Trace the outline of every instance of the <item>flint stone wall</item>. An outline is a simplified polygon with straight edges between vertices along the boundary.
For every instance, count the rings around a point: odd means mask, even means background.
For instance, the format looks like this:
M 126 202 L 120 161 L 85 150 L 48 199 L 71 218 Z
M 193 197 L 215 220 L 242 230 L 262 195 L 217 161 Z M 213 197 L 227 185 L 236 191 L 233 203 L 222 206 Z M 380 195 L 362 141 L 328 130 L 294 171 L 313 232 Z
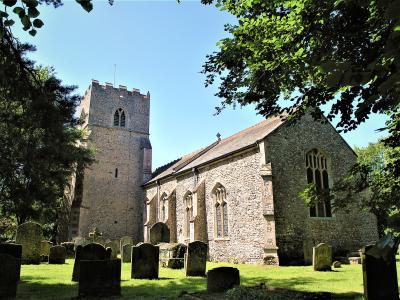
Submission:
M 259 145 L 217 161 L 199 167 L 196 176 L 190 171 L 160 180 L 159 188 L 154 184 L 145 187 L 146 199 L 159 203 L 158 195 L 176 190 L 176 222 L 178 243 L 187 243 L 194 240 L 185 235 L 184 225 L 185 219 L 184 195 L 189 191 L 194 192 L 200 182 L 205 181 L 206 227 L 206 237 L 209 247 L 209 259 L 216 261 L 232 261 L 253 263 L 273 263 L 277 262 L 271 254 L 278 252 L 280 265 L 311 263 L 312 257 L 312 247 L 323 242 L 332 245 L 333 255 L 349 251 L 353 251 L 378 239 L 375 216 L 362 212 L 356 207 L 350 207 L 350 213 L 336 212 L 332 218 L 310 218 L 308 208 L 298 195 L 307 184 L 305 154 L 316 147 L 325 153 L 329 162 L 329 178 L 331 186 L 351 168 L 356 160 L 355 154 L 341 137 L 329 123 L 322 124 L 313 120 L 310 115 L 305 115 L 295 126 L 283 125 L 266 137 Z M 215 215 L 214 211 L 215 205 L 211 192 L 217 183 L 223 184 L 227 193 L 229 238 L 216 238 L 214 224 Z M 265 179 L 261 175 L 266 165 L 271 166 L 271 175 Z M 273 204 L 271 210 L 266 205 L 266 200 Z M 157 216 L 146 216 L 152 220 Z M 151 208 L 152 214 L 158 210 Z M 266 183 L 269 189 L 266 194 Z
M 344 175 L 356 163 L 356 156 L 343 139 L 328 122 L 323 124 L 313 120 L 312 116 L 306 115 L 294 126 L 284 125 L 267 137 L 265 145 L 266 161 L 271 161 L 272 169 L 275 224 L 276 235 L 280 265 L 306 262 L 311 263 L 312 247 L 320 243 L 326 243 L 332 246 L 333 254 L 345 251 L 353 251 L 360 248 L 364 245 L 376 241 L 378 237 L 375 217 L 371 214 L 363 212 L 358 208 L 352 207 L 350 214 L 339 211 L 331 218 L 309 218 L 309 209 L 299 197 L 298 193 L 303 190 L 307 183 L 305 159 L 306 153 L 315 148 L 320 149 L 327 157 L 330 186 Z M 308 252 L 308 257 L 304 258 L 304 252 Z
M 146 176 L 151 172 L 151 160 L 150 167 L 145 166 L 144 144 L 148 149 L 150 144 L 149 139 L 149 123 L 150 99 L 138 93 L 129 92 L 125 89 L 109 87 L 104 88 L 97 83 L 93 82 L 86 94 L 80 106 L 85 109 L 87 116 L 87 126 L 91 132 L 89 139 L 99 151 L 96 154 L 96 163 L 84 171 L 82 200 L 79 210 L 79 234 L 86 237 L 90 228 L 97 227 L 106 239 L 119 238 L 125 235 L 131 235 L 136 242 L 141 240 L 143 230 L 142 226 L 143 192 L 142 185 Z M 114 112 L 121 107 L 125 111 L 126 119 L 126 127 L 113 127 Z M 118 168 L 118 178 L 115 177 L 115 168 Z

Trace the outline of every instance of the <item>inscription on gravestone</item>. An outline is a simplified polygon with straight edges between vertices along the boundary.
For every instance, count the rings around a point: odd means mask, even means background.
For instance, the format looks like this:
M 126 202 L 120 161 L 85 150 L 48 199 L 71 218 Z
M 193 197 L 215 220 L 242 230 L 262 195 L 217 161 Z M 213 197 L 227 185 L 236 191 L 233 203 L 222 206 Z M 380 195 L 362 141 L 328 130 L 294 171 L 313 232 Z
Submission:
M 329 245 L 324 243 L 320 243 L 315 247 L 313 247 L 313 267 L 315 271 L 327 271 L 331 270 L 332 260 L 332 247 Z
M 157 279 L 159 275 L 159 247 L 148 243 L 144 243 L 138 246 L 132 247 L 132 261 L 131 278 L 142 279 Z
M 79 297 L 95 297 L 99 296 L 104 297 L 119 296 L 121 293 L 120 281 L 121 281 L 121 259 L 113 259 L 111 260 L 81 260 L 79 283 Z
M 22 256 L 21 260 L 22 264 L 39 264 L 41 260 L 41 249 L 42 233 L 42 229 L 40 225 L 36 223 L 32 222 L 27 222 L 18 226 L 17 230 L 16 239 L 16 243 L 22 245 Z
M 205 276 L 206 264 L 208 248 L 208 245 L 200 241 L 195 241 L 188 244 L 187 251 L 185 255 L 185 272 L 186 276 Z

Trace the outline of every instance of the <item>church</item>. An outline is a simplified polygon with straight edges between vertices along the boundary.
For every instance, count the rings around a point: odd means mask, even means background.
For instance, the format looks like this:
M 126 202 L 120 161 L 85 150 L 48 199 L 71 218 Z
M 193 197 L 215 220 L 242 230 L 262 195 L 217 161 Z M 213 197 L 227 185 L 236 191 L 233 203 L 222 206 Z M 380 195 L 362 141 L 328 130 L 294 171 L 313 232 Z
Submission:
M 297 196 L 307 184 L 312 183 L 321 188 L 328 188 L 349 170 L 356 160 L 355 153 L 329 122 L 320 123 L 307 114 L 294 124 L 289 124 L 279 116 L 271 117 L 253 126 L 224 139 L 218 137 L 213 143 L 166 164 L 152 172 L 152 151 L 149 135 L 150 93 L 142 94 L 136 89 L 130 91 L 124 86 L 115 87 L 111 84 L 100 85 L 98 81 L 93 80 L 80 105 L 80 112 L 89 135 L 88 142 L 96 147 L 96 162 L 88 169 L 78 171 L 74 179 L 71 197 L 71 212 L 68 237 L 85 236 L 96 226 L 106 238 L 114 239 L 126 235 L 131 236 L 135 242 L 148 241 L 151 226 L 158 222 L 166 223 L 170 231 L 170 242 L 187 243 L 198 239 L 209 244 L 209 259 L 215 261 L 280 265 L 310 263 L 313 245 L 323 242 L 332 245 L 334 254 L 340 255 L 357 249 L 378 239 L 375 216 L 360 210 L 354 203 L 347 211 L 335 211 L 329 199 L 310 208 Z

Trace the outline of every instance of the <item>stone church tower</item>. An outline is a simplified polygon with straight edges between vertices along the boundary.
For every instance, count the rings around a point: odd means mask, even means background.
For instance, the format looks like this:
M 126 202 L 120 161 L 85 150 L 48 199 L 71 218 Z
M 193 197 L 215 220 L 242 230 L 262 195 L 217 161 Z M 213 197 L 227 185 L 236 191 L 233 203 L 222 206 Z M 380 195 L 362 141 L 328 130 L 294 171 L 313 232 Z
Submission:
M 77 236 L 87 237 L 89 232 L 96 226 L 102 233 L 105 238 L 116 239 L 126 235 L 131 236 L 135 242 L 141 241 L 143 234 L 142 225 L 143 221 L 142 210 L 143 189 L 141 185 L 151 177 L 151 145 L 149 139 L 149 128 L 150 94 L 144 95 L 136 88 L 129 92 L 125 86 L 114 87 L 110 82 L 101 86 L 97 80 L 92 81 L 79 107 L 84 122 L 83 126 L 87 128 L 89 135 L 88 144 L 96 149 L 95 162 L 88 168 L 84 170 L 78 170 L 75 179 L 69 231 L 70 238 Z

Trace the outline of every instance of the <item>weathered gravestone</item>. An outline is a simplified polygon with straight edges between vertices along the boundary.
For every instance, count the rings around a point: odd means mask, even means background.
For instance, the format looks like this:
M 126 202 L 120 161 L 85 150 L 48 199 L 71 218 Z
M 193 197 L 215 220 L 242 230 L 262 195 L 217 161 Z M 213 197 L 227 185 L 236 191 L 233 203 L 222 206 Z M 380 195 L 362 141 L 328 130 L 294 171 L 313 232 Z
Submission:
M 363 274 L 364 296 L 365 300 L 376 300 L 380 299 L 391 300 L 398 300 L 399 296 L 398 285 L 395 254 L 395 248 L 392 253 L 387 253 L 384 255 L 377 255 L 372 252 L 374 245 L 369 245 L 362 249 L 362 262 Z
M 185 272 L 186 276 L 205 276 L 206 265 L 208 246 L 206 243 L 199 241 L 195 241 L 188 244 L 187 251 L 185 255 Z
M 132 248 L 132 244 L 125 244 L 122 249 L 121 256 L 122 261 L 123 263 L 127 263 L 131 262 Z
M 144 243 L 138 246 L 132 247 L 132 261 L 131 278 L 142 279 L 157 279 L 159 274 L 159 247 L 148 243 Z
M 153 225 L 150 229 L 150 242 L 151 244 L 156 245 L 160 243 L 169 243 L 170 241 L 170 231 L 168 227 L 165 223 L 159 222 Z
M 159 243 L 160 251 L 160 263 L 162 267 L 170 268 L 175 269 L 182 269 L 184 266 L 184 256 L 186 252 L 187 246 L 183 244 L 179 243 L 161 243 L 160 245 Z
M 110 241 L 106 243 L 105 246 L 106 250 L 108 248 L 110 248 L 112 252 L 111 253 L 111 258 L 117 258 L 118 250 L 118 246 L 115 242 L 111 241 Z
M 79 281 L 80 271 L 80 261 L 83 260 L 108 260 L 110 259 L 111 251 L 106 251 L 106 250 L 102 245 L 93 243 L 91 243 L 84 246 L 78 246 L 76 249 L 74 266 L 72 278 L 72 281 Z
M 103 296 L 101 297 L 119 296 L 121 293 L 120 283 L 121 279 L 121 259 L 112 259 L 110 260 L 81 260 L 80 265 L 79 290 L 79 297 L 90 297 Z
M 16 294 L 19 277 L 20 267 L 20 260 L 11 255 L 0 253 L 0 299 L 4 299 L 15 298 Z
M 240 276 L 238 268 L 226 267 L 219 267 L 208 271 L 207 274 L 207 292 L 211 293 L 216 292 L 223 292 L 232 288 L 240 285 Z
M 65 264 L 66 255 L 67 255 L 66 249 L 65 247 L 60 245 L 57 245 L 50 248 L 49 260 L 49 264 Z
M 321 243 L 314 247 L 313 248 L 313 267 L 315 271 L 327 271 L 331 270 L 332 260 L 332 248 L 329 244 Z
M 124 249 L 122 249 L 125 244 L 132 244 L 133 246 L 133 241 L 132 237 L 128 236 L 124 236 L 120 239 L 119 248 L 120 246 L 120 251 L 121 257 L 123 252 L 122 250 Z
M 62 245 L 60 246 L 64 246 L 66 249 L 66 257 L 69 258 L 73 258 L 75 257 L 74 244 L 73 242 L 64 242 L 60 244 Z
M 52 247 L 53 243 L 49 241 L 44 240 L 42 241 L 41 242 L 41 255 L 42 261 L 48 261 L 49 254 L 50 252 L 50 248 Z
M 22 245 L 18 244 L 10 243 L 3 243 L 5 244 L 0 244 L 0 254 L 6 254 L 11 256 L 17 259 L 18 268 L 17 273 L 18 281 L 20 278 L 21 261 L 22 251 Z M 1 269 L 1 264 L 0 267 Z
M 40 264 L 41 258 L 41 249 L 42 233 L 42 229 L 40 225 L 36 223 L 32 222 L 27 222 L 18 226 L 17 230 L 16 239 L 16 243 L 22 245 L 22 253 L 21 264 Z

